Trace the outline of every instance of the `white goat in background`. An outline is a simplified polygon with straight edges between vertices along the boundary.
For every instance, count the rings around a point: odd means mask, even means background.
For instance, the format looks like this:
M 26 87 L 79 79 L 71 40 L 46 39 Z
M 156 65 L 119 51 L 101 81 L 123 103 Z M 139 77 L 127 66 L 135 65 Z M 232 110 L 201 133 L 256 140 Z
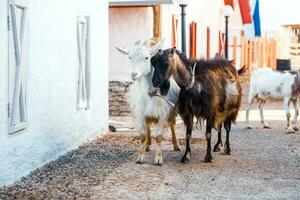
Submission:
M 127 94 L 128 101 L 130 105 L 132 113 L 134 117 L 134 124 L 137 131 L 140 132 L 140 147 L 138 153 L 137 163 L 142 163 L 144 160 L 144 154 L 151 144 L 151 132 L 150 128 L 152 123 L 157 123 L 159 127 L 156 137 L 157 145 L 155 163 L 159 165 L 163 163 L 161 141 L 162 143 L 162 136 L 168 126 L 171 128 L 172 136 L 172 141 L 175 151 L 180 151 L 175 134 L 176 116 L 177 115 L 176 108 L 171 106 L 169 102 L 176 103 L 180 90 L 175 81 L 171 82 L 171 85 L 167 95 L 164 97 L 160 97 L 156 96 L 150 97 L 149 93 L 151 93 L 153 88 L 151 80 L 152 78 L 152 68 L 150 60 L 153 55 L 161 48 L 163 41 L 151 47 L 147 46 L 147 41 L 143 43 L 139 40 L 138 40 L 131 49 L 117 48 L 121 53 L 127 55 L 130 61 L 131 67 L 131 75 L 132 83 Z
M 298 102 L 297 102 L 300 92 L 300 78 L 299 73 L 289 72 L 282 72 L 274 71 L 269 68 L 260 68 L 255 71 L 251 71 L 250 87 L 248 99 L 248 105 L 246 111 L 246 116 L 247 128 L 250 128 L 249 121 L 249 116 L 250 108 L 255 99 L 257 99 L 259 103 L 259 109 L 261 120 L 262 125 L 263 123 L 264 128 L 270 128 L 268 124 L 265 121 L 263 111 L 264 104 L 266 103 L 267 98 L 284 98 L 284 107 L 286 112 L 287 124 L 287 133 L 293 133 L 298 130 L 296 123 L 297 123 L 297 118 L 299 113 L 298 108 Z M 289 109 L 290 102 L 292 102 L 295 110 L 294 118 L 291 125 L 290 120 L 291 115 L 290 112 L 290 107 Z

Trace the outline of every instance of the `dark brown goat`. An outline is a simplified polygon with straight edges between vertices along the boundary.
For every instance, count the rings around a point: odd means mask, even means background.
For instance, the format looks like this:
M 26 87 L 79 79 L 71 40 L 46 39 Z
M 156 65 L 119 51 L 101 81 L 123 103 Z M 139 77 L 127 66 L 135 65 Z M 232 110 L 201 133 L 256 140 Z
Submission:
M 206 121 L 207 152 L 204 161 L 210 163 L 212 159 L 211 150 L 211 131 L 214 127 L 218 132 L 218 140 L 213 150 L 216 152 L 220 150 L 220 145 L 222 145 L 221 132 L 223 122 L 226 130 L 226 137 L 224 153 L 229 155 L 230 151 L 229 134 L 232 122 L 235 122 L 241 103 L 242 93 L 238 75 L 244 73 L 246 69 L 245 66 L 237 72 L 231 62 L 223 59 L 217 58 L 209 60 L 188 60 L 184 54 L 180 53 L 174 48 L 158 52 L 151 60 L 151 62 L 155 69 L 152 81 L 155 87 L 159 87 L 168 82 L 171 75 L 173 75 L 175 80 L 181 89 L 178 102 L 179 113 L 183 120 L 186 126 L 186 151 L 180 162 L 185 162 L 190 161 L 191 152 L 190 145 L 190 141 L 192 133 L 193 123 L 193 118 L 196 117 L 198 123 L 202 124 L 205 119 Z M 195 72 L 194 79 L 189 67 L 195 66 Z

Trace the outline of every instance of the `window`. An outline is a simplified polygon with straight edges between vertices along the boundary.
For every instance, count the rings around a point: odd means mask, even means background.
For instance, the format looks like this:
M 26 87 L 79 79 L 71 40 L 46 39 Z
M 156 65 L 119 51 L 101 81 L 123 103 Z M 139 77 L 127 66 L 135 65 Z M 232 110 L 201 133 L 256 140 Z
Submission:
M 80 16 L 82 17 L 77 17 L 77 35 L 78 55 L 78 59 L 79 63 L 78 72 L 77 93 L 77 108 L 79 109 L 83 109 L 87 110 L 89 107 L 89 100 L 90 92 L 89 88 L 90 84 L 89 82 L 90 76 L 89 77 L 90 67 L 90 49 L 89 22 L 90 21 L 89 16 Z
M 28 63 L 28 45 L 27 41 L 28 37 L 27 16 L 27 8 L 24 4 L 23 5 L 24 1 L 16 0 L 10 0 L 9 3 L 8 24 L 9 38 L 9 46 L 8 75 L 9 79 L 8 90 L 9 95 L 8 110 L 8 133 L 11 134 L 22 130 L 26 128 L 27 124 L 26 96 L 26 73 L 25 73 Z

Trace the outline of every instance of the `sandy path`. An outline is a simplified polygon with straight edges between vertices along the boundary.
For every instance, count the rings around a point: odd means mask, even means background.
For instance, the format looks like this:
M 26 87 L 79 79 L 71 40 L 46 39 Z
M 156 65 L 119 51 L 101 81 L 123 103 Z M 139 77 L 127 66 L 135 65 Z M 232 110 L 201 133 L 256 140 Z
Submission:
M 187 164 L 181 164 L 179 161 L 184 152 L 184 127 L 180 121 L 177 130 L 182 152 L 173 152 L 169 134 L 163 144 L 164 163 L 161 167 L 153 165 L 155 151 L 155 141 L 151 147 L 151 151 L 147 153 L 145 163 L 141 165 L 135 164 L 136 152 L 138 142 L 136 133 L 130 130 L 130 118 L 115 118 L 114 122 L 118 124 L 117 128 L 119 132 L 91 142 L 47 165 L 35 171 L 10 187 L 0 188 L 0 199 L 140 199 L 269 199 L 300 199 L 300 133 L 285 135 L 285 115 L 280 103 L 273 103 L 266 107 L 266 118 L 273 129 L 262 129 L 259 120 L 257 110 L 251 113 L 252 124 L 254 128 L 250 130 L 244 129 L 244 111 L 242 111 L 237 124 L 232 127 L 231 142 L 232 156 L 224 155 L 220 152 L 213 154 L 213 163 L 203 163 L 204 154 L 206 146 L 203 131 L 197 131 L 193 132 L 192 153 L 192 160 Z M 215 131 L 213 137 L 213 144 L 217 140 Z
M 154 166 L 153 161 L 155 154 L 153 145 L 151 152 L 147 152 L 146 163 L 141 165 L 136 165 L 132 160 L 123 164 L 107 177 L 104 182 L 94 188 L 94 199 L 104 199 L 109 196 L 112 199 L 300 199 L 300 134 L 286 135 L 284 131 L 285 122 L 284 119 L 284 112 L 272 111 L 266 111 L 267 116 L 275 116 L 279 119 L 283 116 L 283 119 L 271 122 L 273 129 L 261 129 L 258 120 L 252 123 L 254 128 L 250 130 L 244 129 L 245 122 L 241 121 L 233 127 L 231 138 L 232 155 L 228 156 L 221 153 L 213 153 L 214 158 L 213 163 L 204 163 L 203 161 L 205 150 L 204 133 L 201 131 L 193 135 L 194 141 L 192 147 L 192 159 L 190 163 L 186 164 L 179 163 L 179 159 L 183 155 L 184 145 L 183 146 L 184 130 L 182 125 L 178 127 L 182 148 L 182 152 L 173 152 L 172 147 L 169 140 L 164 142 L 164 163 L 162 167 Z M 216 133 L 212 135 L 216 142 Z

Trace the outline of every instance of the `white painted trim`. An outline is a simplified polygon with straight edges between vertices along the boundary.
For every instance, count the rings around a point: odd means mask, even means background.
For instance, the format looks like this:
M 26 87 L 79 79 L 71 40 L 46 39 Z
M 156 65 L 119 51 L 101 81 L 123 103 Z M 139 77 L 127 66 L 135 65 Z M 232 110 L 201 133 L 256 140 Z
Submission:
M 109 0 L 109 6 L 135 6 L 146 5 L 150 5 L 167 4 L 171 4 L 175 3 L 175 0 Z
M 9 100 L 9 108 L 8 112 L 10 112 L 8 116 L 8 133 L 10 134 L 26 129 L 27 119 L 26 98 L 25 81 L 26 77 L 23 64 L 23 51 L 28 51 L 26 44 L 24 48 L 23 41 L 26 27 L 27 9 L 25 1 L 13 0 L 9 0 L 9 7 L 8 14 L 10 21 L 10 27 L 9 34 L 13 41 L 13 45 L 9 43 L 9 48 L 13 47 L 14 51 L 9 53 L 13 53 L 16 60 L 16 66 L 15 77 L 9 80 L 9 85 L 13 83 L 14 84 L 13 91 L 9 92 L 10 96 L 12 93 L 12 99 Z M 20 27 L 17 27 L 16 7 L 23 10 L 21 17 L 21 22 Z M 9 68 L 12 67 L 9 63 Z
M 20 122 L 22 123 L 18 123 L 17 125 L 12 126 L 8 126 L 8 132 L 9 134 L 13 134 L 17 132 L 23 131 L 25 128 L 26 130 L 27 124 L 26 122 Z
M 89 107 L 89 92 L 90 92 L 89 88 L 90 84 L 89 82 L 90 54 L 90 39 L 89 28 L 90 20 L 89 16 L 78 16 L 77 19 L 77 41 L 78 49 L 79 69 L 78 73 L 77 92 L 77 109 L 80 110 L 87 110 Z

